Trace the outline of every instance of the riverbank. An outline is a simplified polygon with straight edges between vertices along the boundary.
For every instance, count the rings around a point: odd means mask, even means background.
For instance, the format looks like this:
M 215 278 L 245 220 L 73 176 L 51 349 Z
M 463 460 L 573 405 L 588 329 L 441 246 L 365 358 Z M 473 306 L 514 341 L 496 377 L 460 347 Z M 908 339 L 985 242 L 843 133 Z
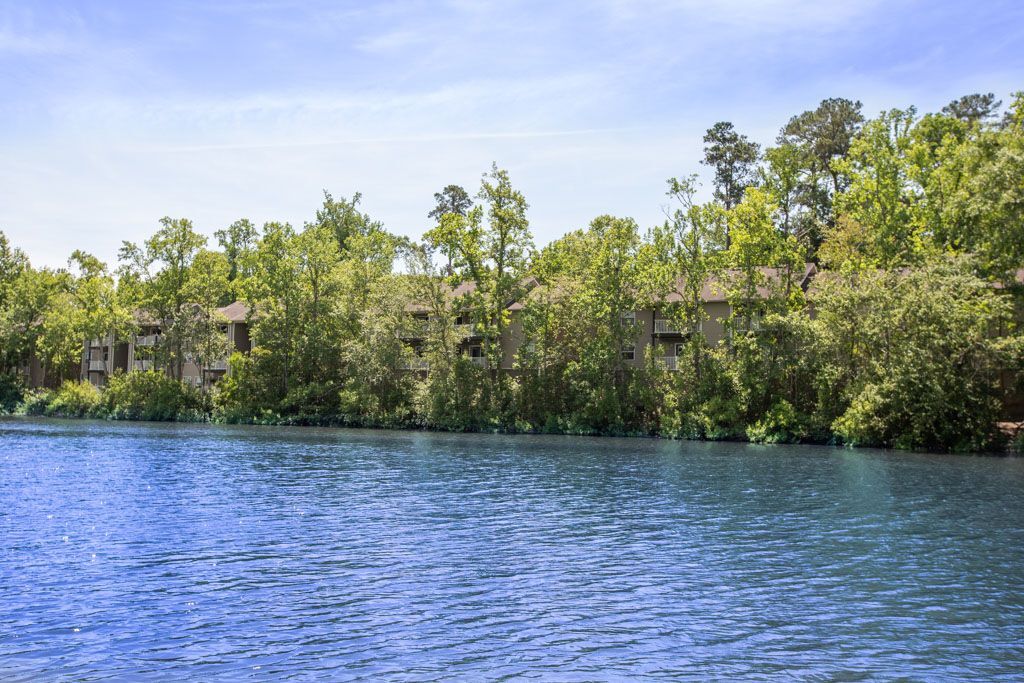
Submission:
M 557 422 L 538 429 L 520 422 L 507 425 L 463 425 L 458 428 L 430 423 L 411 413 L 403 419 L 382 420 L 341 414 L 285 415 L 267 412 L 257 417 L 241 417 L 220 410 L 209 394 L 180 384 L 181 390 L 140 392 L 102 390 L 84 383 L 67 383 L 59 389 L 29 392 L 11 414 L 32 417 L 105 420 L 127 422 L 161 422 L 269 426 L 344 428 L 461 433 L 479 433 L 641 438 L 705 442 L 727 442 L 883 448 L 909 452 L 937 452 L 884 444 L 844 442 L 838 435 L 824 431 L 813 433 L 794 433 L 783 425 L 756 425 L 752 428 L 701 432 L 675 432 L 580 429 L 563 429 Z M 949 449 L 945 452 L 969 454 L 976 453 L 1012 455 L 1024 454 L 1024 430 L 1021 423 L 1001 422 L 996 426 L 1002 436 L 1002 447 L 979 451 Z

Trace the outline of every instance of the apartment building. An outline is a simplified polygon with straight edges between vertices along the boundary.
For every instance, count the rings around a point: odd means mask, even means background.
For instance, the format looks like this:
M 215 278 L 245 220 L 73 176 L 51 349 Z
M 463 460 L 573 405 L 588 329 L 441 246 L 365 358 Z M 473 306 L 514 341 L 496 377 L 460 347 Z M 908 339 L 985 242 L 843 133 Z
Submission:
M 81 368 L 81 378 L 97 386 L 103 386 L 110 375 L 118 371 L 125 372 L 132 370 L 145 371 L 155 368 L 163 338 L 163 323 L 140 312 L 136 317 L 137 332 L 126 339 L 117 339 L 113 334 L 100 338 L 87 340 L 84 345 Z M 221 319 L 221 329 L 227 338 L 230 350 L 246 353 L 251 349 L 248 327 L 249 309 L 244 303 L 238 301 L 216 310 Z M 187 359 L 182 366 L 182 380 L 197 387 L 209 387 L 228 371 L 227 357 L 202 365 L 193 359 Z
M 659 358 L 671 369 L 675 369 L 686 340 L 691 334 L 702 333 L 710 346 L 717 346 L 728 341 L 730 329 L 727 323 L 733 313 L 728 302 L 726 281 L 720 277 L 711 277 L 703 284 L 700 297 L 705 318 L 697 325 L 697 329 L 680 329 L 671 321 L 670 308 L 682 302 L 685 282 L 681 279 L 677 281 L 675 289 L 666 296 L 663 306 L 625 313 L 633 316 L 641 328 L 634 349 L 623 349 L 624 357 L 634 365 L 642 364 L 648 346 L 652 346 L 655 357 Z M 818 270 L 814 263 L 806 263 L 799 273 L 788 273 L 779 268 L 763 267 L 758 269 L 762 277 L 762 284 L 757 287 L 756 296 L 762 300 L 769 298 L 773 292 L 783 288 L 788 278 L 794 286 L 806 292 Z M 760 313 L 755 313 L 746 323 L 749 329 L 756 330 L 760 325 Z
M 468 296 L 477 290 L 476 282 L 464 282 L 445 291 L 444 296 L 455 309 L 454 331 L 458 339 L 457 351 L 482 367 L 486 367 L 488 362 L 484 352 L 482 328 L 465 303 Z M 413 302 L 405 308 L 409 318 L 408 324 L 400 333 L 402 340 L 414 350 L 415 357 L 404 369 L 425 373 L 429 366 L 426 359 L 422 357 L 423 347 L 431 321 L 429 308 L 425 304 Z M 502 348 L 501 369 L 513 370 L 517 351 L 522 342 L 522 326 L 518 316 L 523 307 L 518 299 L 512 299 L 506 303 L 506 309 L 510 312 L 511 323 L 499 341 Z M 520 285 L 527 294 L 540 284 L 536 278 L 530 277 L 521 281 Z
M 680 329 L 671 321 L 670 308 L 682 301 L 685 282 L 677 281 L 675 289 L 666 296 L 662 306 L 622 312 L 624 321 L 637 324 L 636 338 L 622 349 L 623 359 L 631 366 L 638 367 L 643 364 L 648 347 L 671 369 L 675 369 L 685 341 L 693 333 L 702 333 L 711 345 L 719 345 L 728 339 L 728 320 L 731 314 L 725 281 L 720 278 L 710 278 L 702 287 L 701 298 L 705 318 L 696 329 Z M 525 340 L 522 315 L 530 299 L 546 295 L 556 300 L 565 293 L 562 288 L 542 287 L 534 277 L 523 281 L 525 295 L 520 299 L 508 302 L 509 323 L 499 340 L 501 348 L 501 370 L 515 371 L 517 355 Z M 459 302 L 476 289 L 475 283 L 465 282 L 445 294 L 456 308 L 455 332 L 459 337 L 458 351 L 483 367 L 487 362 L 482 345 L 483 336 L 465 306 L 460 310 Z M 420 353 L 430 321 L 426 306 L 412 304 L 406 309 L 410 316 L 408 328 L 402 331 L 401 336 L 418 354 L 406 369 L 423 372 L 429 368 Z M 765 267 L 760 269 L 763 283 L 757 290 L 757 296 L 763 299 L 784 282 L 787 273 L 780 269 Z M 817 271 L 814 264 L 806 263 L 799 273 L 791 274 L 793 285 L 806 290 Z M 748 324 L 755 328 L 760 323 L 757 315 Z

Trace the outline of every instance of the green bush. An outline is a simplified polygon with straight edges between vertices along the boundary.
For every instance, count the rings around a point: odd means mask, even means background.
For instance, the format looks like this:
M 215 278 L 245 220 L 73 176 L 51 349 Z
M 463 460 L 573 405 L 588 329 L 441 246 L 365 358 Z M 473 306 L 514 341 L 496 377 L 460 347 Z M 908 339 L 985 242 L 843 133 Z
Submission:
M 26 415 L 35 416 L 46 415 L 48 405 L 55 391 L 48 389 L 35 389 L 25 392 L 20 405 L 16 408 L 16 412 Z
M 746 432 L 747 437 L 750 441 L 760 443 L 796 443 L 804 439 L 807 435 L 807 430 L 805 422 L 792 405 L 787 400 L 780 400 L 758 421 L 747 427 Z
M 144 372 L 115 373 L 108 381 L 104 397 L 107 411 L 114 419 L 159 421 L 204 421 L 210 414 L 210 399 L 203 391 L 153 370 Z
M 2 374 L 0 377 L 0 413 L 9 413 L 14 411 L 23 400 L 25 393 L 25 388 L 24 383 L 21 377 L 15 374 Z
M 80 382 L 71 381 L 63 383 L 58 390 L 39 395 L 33 402 L 32 409 L 49 416 L 77 418 L 92 417 L 99 417 L 103 416 L 102 394 L 100 390 L 89 382 Z M 34 412 L 30 414 L 41 414 Z

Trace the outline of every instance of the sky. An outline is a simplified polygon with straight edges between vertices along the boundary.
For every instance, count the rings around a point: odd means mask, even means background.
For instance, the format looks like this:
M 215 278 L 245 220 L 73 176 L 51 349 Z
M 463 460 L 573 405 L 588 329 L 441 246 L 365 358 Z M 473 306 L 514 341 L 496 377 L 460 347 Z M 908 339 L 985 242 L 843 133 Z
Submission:
M 496 161 L 527 197 L 534 240 L 540 246 L 604 213 L 632 217 L 644 228 L 662 222 L 667 178 L 701 173 L 708 197 L 710 176 L 701 163 L 704 130 L 725 119 L 755 141 L 770 145 L 788 118 L 831 96 L 861 100 L 868 116 L 896 106 L 931 111 L 964 94 L 993 91 L 1006 102 L 1013 91 L 1024 89 L 1024 4 L 1018 0 L 768 0 L 420 1 L 217 0 L 66 2 L 0 0 L 0 229 L 38 265 L 61 266 L 76 247 L 114 264 L 121 240 L 143 241 L 165 216 L 189 218 L 207 236 L 240 218 L 301 224 L 312 219 L 325 191 L 348 197 L 361 192 L 363 209 L 393 232 L 418 238 L 428 228 L 434 192 L 453 182 L 475 193 L 482 174 Z

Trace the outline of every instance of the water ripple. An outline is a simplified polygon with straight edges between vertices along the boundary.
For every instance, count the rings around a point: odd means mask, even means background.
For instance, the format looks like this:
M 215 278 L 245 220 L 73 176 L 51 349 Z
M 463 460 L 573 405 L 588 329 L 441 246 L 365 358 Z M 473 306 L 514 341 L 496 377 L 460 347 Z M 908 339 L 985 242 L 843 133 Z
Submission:
M 604 439 L 446 435 L 334 430 L 121 424 L 0 419 L 0 680 L 504 680 L 773 679 L 822 680 L 1021 680 L 1024 671 L 1024 461 L 822 449 Z

